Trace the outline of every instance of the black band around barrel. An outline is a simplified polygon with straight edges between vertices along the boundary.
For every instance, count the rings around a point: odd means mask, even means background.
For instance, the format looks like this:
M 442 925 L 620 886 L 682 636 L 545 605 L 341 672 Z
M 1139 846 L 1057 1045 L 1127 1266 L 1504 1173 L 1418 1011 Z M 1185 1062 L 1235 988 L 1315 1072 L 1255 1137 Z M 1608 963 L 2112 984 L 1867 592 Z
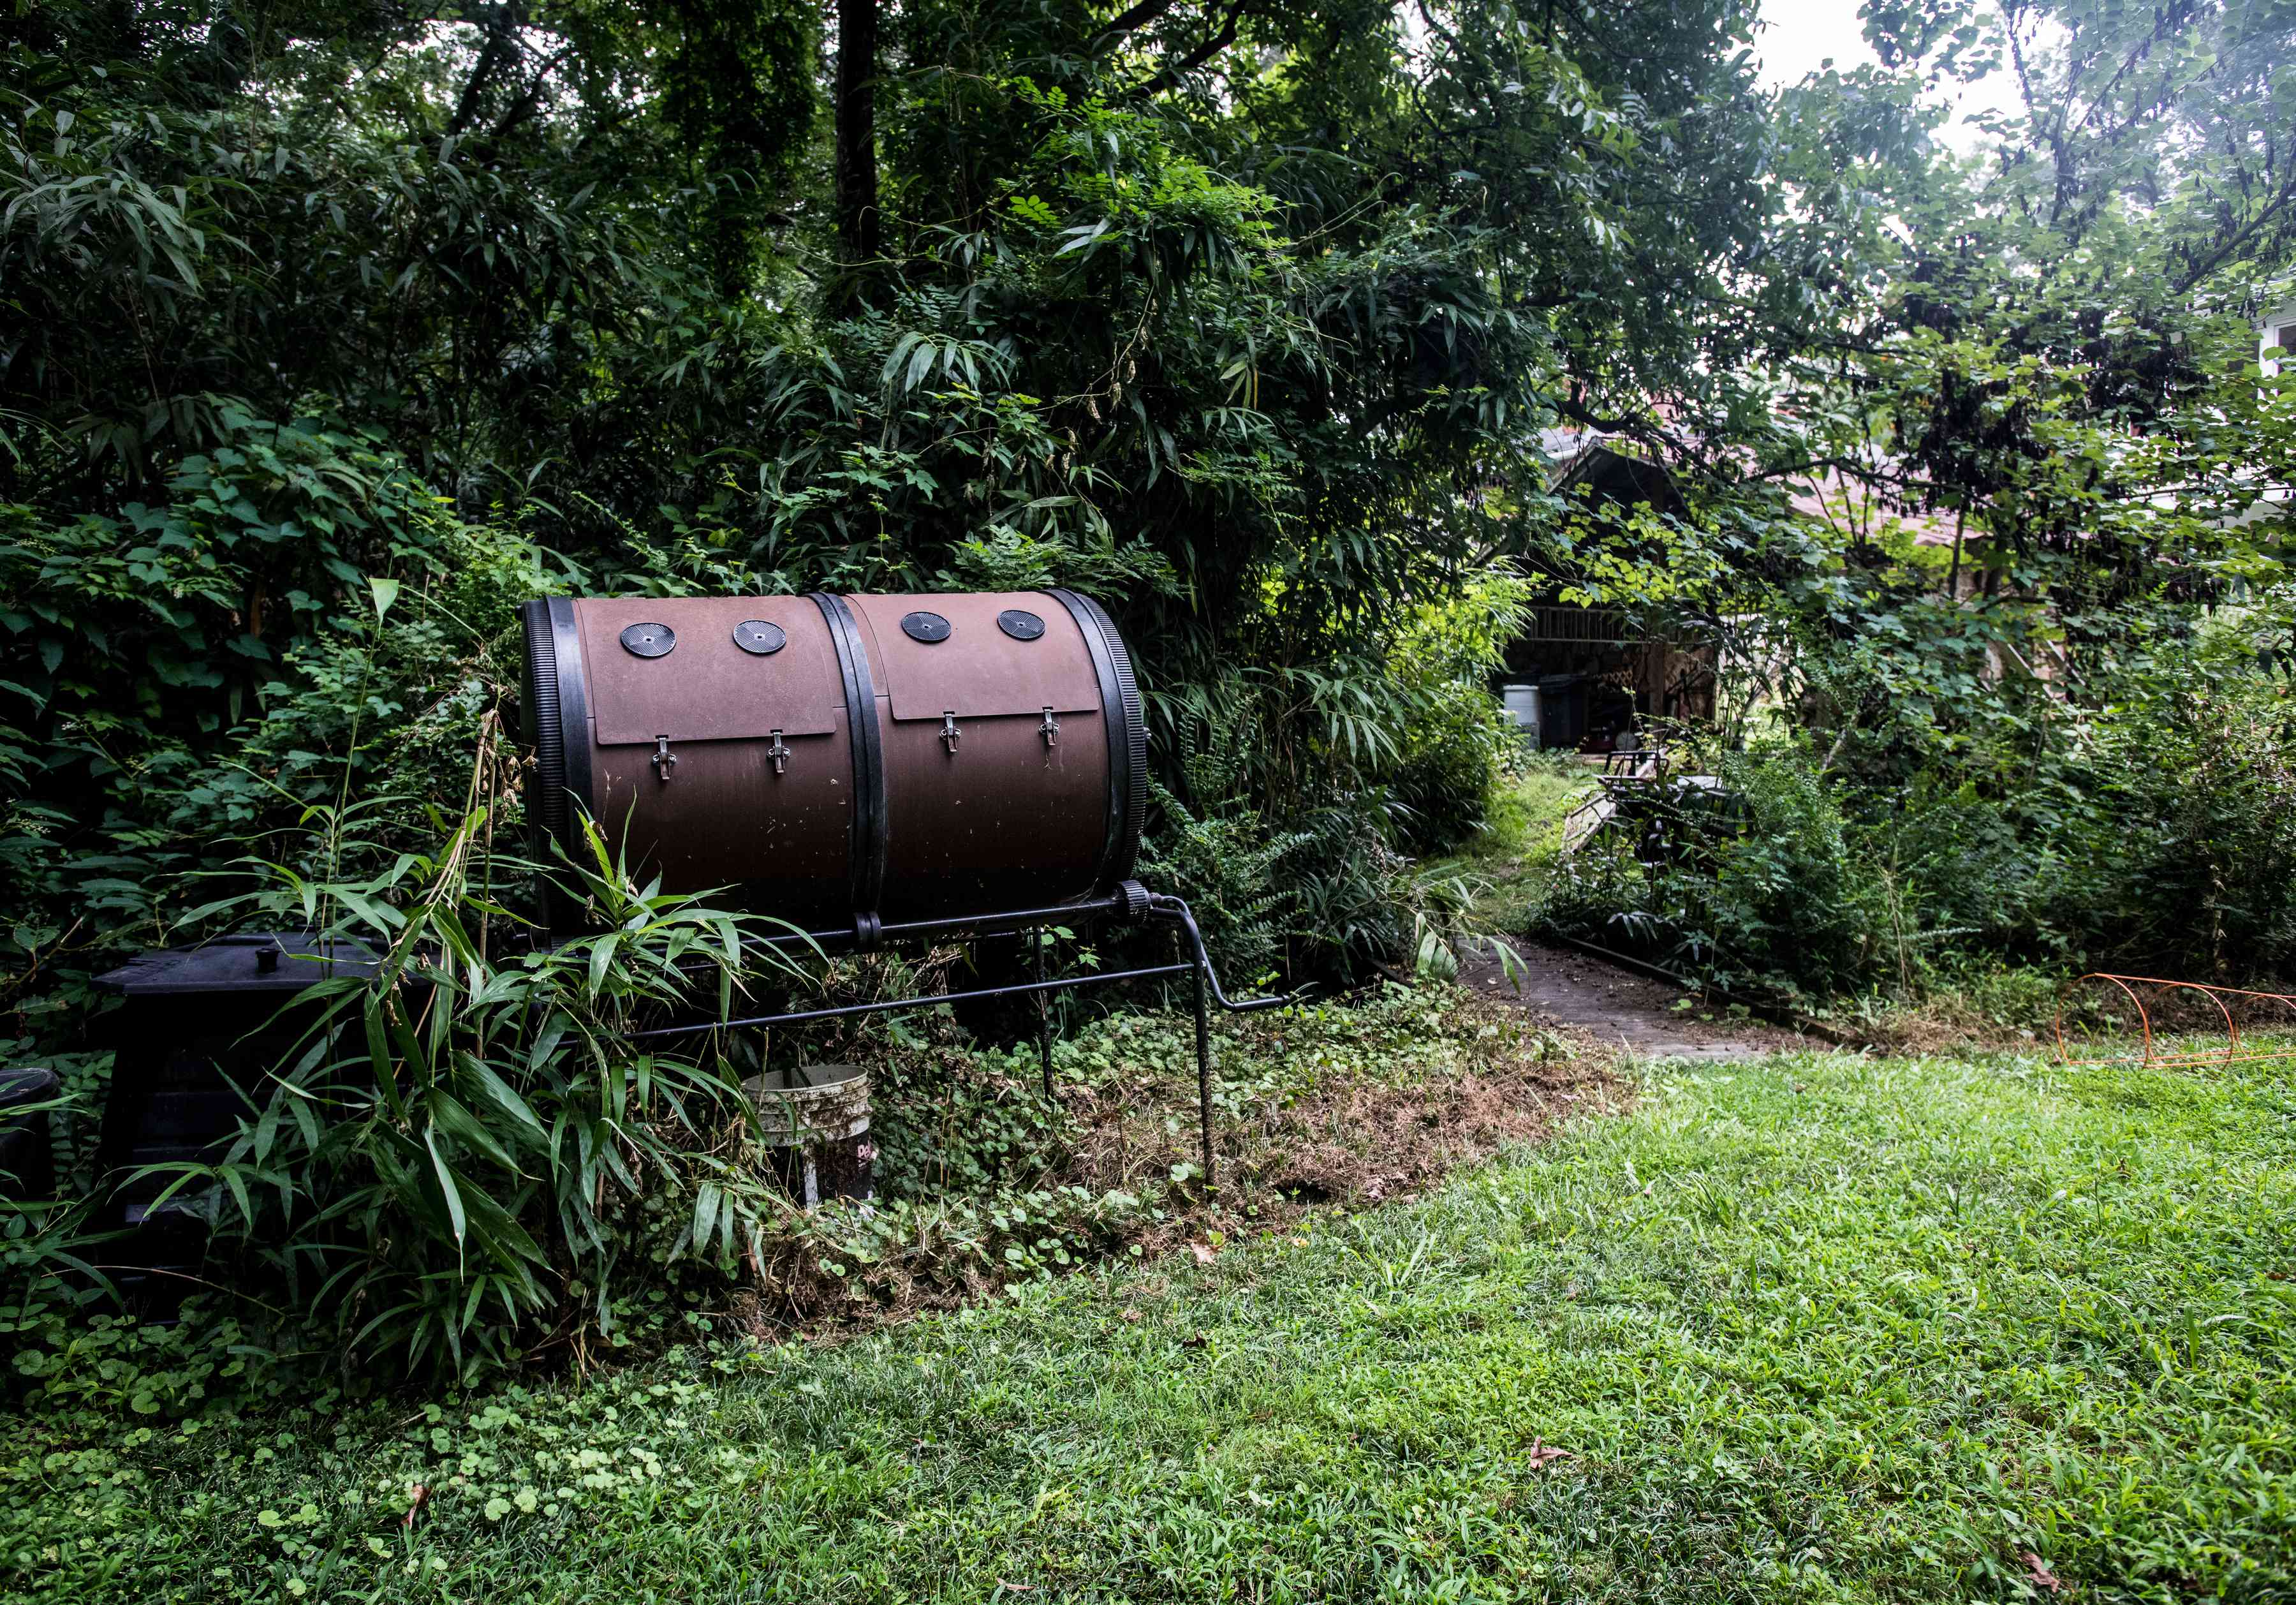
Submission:
M 884 768 L 873 679 L 866 649 L 856 618 L 843 597 L 816 593 L 810 595 L 828 627 L 839 663 L 845 702 L 853 772 L 854 804 L 851 841 L 851 893 L 857 934 L 875 929 L 888 855 L 888 813 Z
M 586 692 L 572 602 L 565 597 L 532 600 L 521 607 L 526 659 L 522 722 L 524 737 L 536 755 L 535 770 L 528 789 L 530 845 L 536 860 L 546 868 L 552 861 L 551 844 L 560 844 L 570 857 L 578 848 L 577 812 L 592 809 L 592 770 Z
M 1128 652 L 1114 624 L 1104 610 L 1093 599 L 1065 588 L 1050 591 L 1076 621 L 1087 645 L 1101 687 L 1109 757 L 1106 839 L 1100 869 L 1093 890 L 1106 893 L 1132 877 L 1144 820 L 1147 766 L 1144 722 L 1136 682 Z

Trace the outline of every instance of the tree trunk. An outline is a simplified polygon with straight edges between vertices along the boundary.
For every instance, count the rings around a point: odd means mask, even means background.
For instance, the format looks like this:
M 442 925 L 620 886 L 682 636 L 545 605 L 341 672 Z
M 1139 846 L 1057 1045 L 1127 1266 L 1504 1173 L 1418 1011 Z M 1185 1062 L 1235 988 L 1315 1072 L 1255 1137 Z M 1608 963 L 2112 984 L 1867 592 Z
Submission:
M 835 94 L 835 176 L 839 253 L 849 280 L 843 299 L 849 304 L 859 299 L 860 277 L 881 254 L 874 106 L 879 0 L 837 0 L 838 46 Z

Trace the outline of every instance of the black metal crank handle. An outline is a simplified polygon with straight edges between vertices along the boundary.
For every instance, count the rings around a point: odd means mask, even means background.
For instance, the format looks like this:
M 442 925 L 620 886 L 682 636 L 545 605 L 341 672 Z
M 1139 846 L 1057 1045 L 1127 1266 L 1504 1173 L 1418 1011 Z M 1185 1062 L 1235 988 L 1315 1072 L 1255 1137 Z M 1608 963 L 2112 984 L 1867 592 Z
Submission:
M 1178 923 L 1183 928 L 1193 952 L 1194 963 L 1207 980 L 1212 997 L 1224 1011 L 1237 1013 L 1254 1012 L 1300 1001 L 1300 994 L 1270 995 L 1232 1001 L 1226 994 L 1209 954 L 1198 926 L 1187 903 L 1177 896 L 1151 893 L 1148 902 L 1149 917 Z

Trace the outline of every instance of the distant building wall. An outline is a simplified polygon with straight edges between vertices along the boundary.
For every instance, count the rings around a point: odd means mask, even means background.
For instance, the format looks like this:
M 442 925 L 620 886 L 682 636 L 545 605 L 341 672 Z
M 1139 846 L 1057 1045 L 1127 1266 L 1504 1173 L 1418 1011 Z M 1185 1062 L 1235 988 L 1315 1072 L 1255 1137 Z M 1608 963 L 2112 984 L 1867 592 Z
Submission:
M 1599 749 L 1637 720 L 1660 719 L 1710 721 L 1716 712 L 1718 651 L 1711 643 L 1668 640 L 1636 632 L 1620 611 L 1555 603 L 1533 607 L 1526 631 L 1508 645 L 1505 678 L 1513 682 L 1542 685 L 1557 698 L 1567 694 L 1578 699 L 1570 715 L 1548 724 L 1546 745 L 1589 744 Z

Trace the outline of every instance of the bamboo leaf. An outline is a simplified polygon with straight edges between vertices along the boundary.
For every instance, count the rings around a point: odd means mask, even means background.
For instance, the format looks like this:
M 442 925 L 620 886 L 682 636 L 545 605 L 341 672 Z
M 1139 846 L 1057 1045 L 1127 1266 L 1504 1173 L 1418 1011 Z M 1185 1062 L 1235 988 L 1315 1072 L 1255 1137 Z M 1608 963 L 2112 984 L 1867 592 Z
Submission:
M 537 1149 L 547 1147 L 549 1137 L 527 1100 L 483 1059 L 473 1054 L 463 1054 L 460 1062 L 466 1091 L 512 1122 Z
M 459 1252 L 466 1238 L 467 1222 L 461 1191 L 452 1169 L 439 1148 L 436 1130 L 426 1130 L 424 1139 L 451 1223 L 453 1236 Z
M 517 1171 L 517 1164 L 512 1156 L 472 1112 L 450 1093 L 442 1089 L 433 1091 L 428 1100 L 428 1112 L 433 1122 L 451 1137 L 470 1146 L 507 1170 Z
M 619 933 L 610 933 L 594 940 L 590 951 L 587 976 L 587 990 L 592 997 L 596 997 L 603 990 L 607 974 L 611 966 L 620 936 Z
M 717 1219 L 720 1190 L 716 1183 L 704 1181 L 697 1190 L 690 1232 L 690 1251 L 695 1258 L 705 1257 Z

